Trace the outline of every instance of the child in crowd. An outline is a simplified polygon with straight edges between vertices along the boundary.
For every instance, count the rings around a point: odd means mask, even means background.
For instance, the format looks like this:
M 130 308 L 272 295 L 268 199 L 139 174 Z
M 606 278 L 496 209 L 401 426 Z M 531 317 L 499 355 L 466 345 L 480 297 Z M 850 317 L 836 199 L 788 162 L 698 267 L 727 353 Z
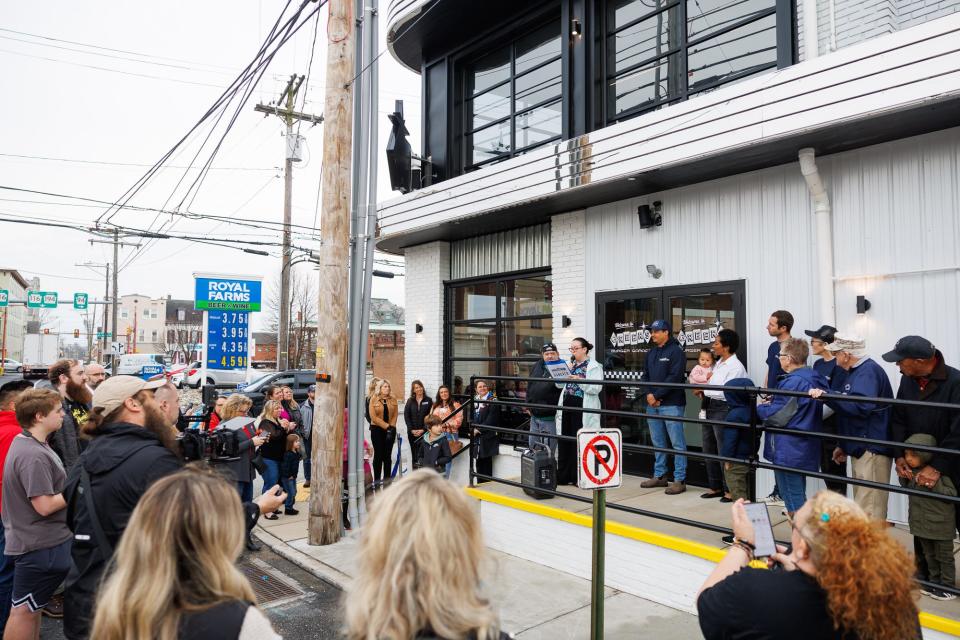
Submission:
M 447 436 L 444 432 L 440 418 L 432 414 L 424 417 L 424 425 L 428 431 L 424 434 L 420 451 L 420 466 L 426 468 L 433 468 L 438 472 L 442 473 L 447 463 L 453 460 Z
M 714 363 L 714 356 L 710 348 L 705 347 L 700 350 L 698 359 L 698 363 L 691 371 L 688 377 L 690 383 L 695 384 L 708 384 L 712 376 Z M 704 398 L 701 398 L 701 409 L 699 412 L 699 419 L 706 419 L 706 413 L 703 407 Z
M 909 530 L 918 542 L 927 565 L 929 581 L 950 587 L 955 585 L 955 564 L 953 552 L 953 544 L 955 521 L 955 505 L 950 502 L 909 495 Z M 927 490 L 935 494 L 947 496 L 957 496 L 957 491 L 951 479 L 943 474 L 934 486 L 929 488 L 918 484 L 916 480 L 917 473 L 928 464 L 933 456 L 931 452 L 908 449 L 904 450 L 904 458 L 914 474 L 912 478 L 900 478 L 901 484 L 912 489 Z M 937 446 L 935 437 L 928 434 L 914 434 L 906 440 L 906 445 Z M 956 596 L 940 589 L 923 587 L 920 592 L 938 600 L 954 600 Z
M 299 463 L 301 459 L 301 445 L 299 435 L 291 433 L 287 435 L 286 451 L 283 458 L 280 470 L 280 484 L 284 491 L 290 496 L 295 496 L 297 492 L 297 478 L 299 470 Z M 296 515 L 300 512 L 291 506 L 285 508 L 285 515 Z

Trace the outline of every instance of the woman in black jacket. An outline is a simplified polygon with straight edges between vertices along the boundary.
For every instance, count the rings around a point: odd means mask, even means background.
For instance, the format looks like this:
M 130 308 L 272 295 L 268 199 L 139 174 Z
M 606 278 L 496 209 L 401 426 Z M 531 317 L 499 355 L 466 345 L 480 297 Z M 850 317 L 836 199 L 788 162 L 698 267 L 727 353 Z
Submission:
M 476 457 L 475 471 L 479 474 L 493 476 L 493 456 L 498 455 L 499 449 L 499 437 L 497 431 L 487 430 L 481 430 L 474 428 L 472 432 L 474 437 L 479 438 L 478 444 L 473 450 Z M 477 380 L 475 401 L 472 422 L 473 426 L 481 425 L 498 427 L 500 414 L 499 407 L 483 401 L 496 399 L 485 380 Z
M 419 379 L 412 382 L 410 393 L 404 409 L 404 419 L 407 430 L 413 468 L 419 467 L 419 448 L 421 440 L 425 432 L 424 419 L 429 415 L 432 405 L 432 401 L 426 393 L 423 383 Z
M 267 441 L 259 448 L 265 467 L 263 478 L 264 493 L 271 487 L 280 483 L 280 469 L 286 450 L 286 437 L 289 431 L 280 425 L 279 413 L 281 406 L 279 401 L 271 400 L 265 403 L 261 414 L 256 424 L 258 435 L 263 435 L 267 437 Z M 295 496 L 288 496 L 284 506 L 288 509 L 293 508 Z M 264 516 L 267 520 L 276 520 L 279 510 Z

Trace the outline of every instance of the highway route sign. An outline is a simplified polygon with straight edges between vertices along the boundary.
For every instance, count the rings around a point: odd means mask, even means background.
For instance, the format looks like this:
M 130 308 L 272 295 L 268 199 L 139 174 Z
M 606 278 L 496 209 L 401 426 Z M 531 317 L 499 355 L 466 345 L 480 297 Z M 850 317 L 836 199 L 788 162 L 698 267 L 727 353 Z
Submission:
M 622 482 L 622 435 L 620 429 L 580 429 L 577 434 L 578 468 L 578 487 L 582 489 L 595 490 L 621 487 Z

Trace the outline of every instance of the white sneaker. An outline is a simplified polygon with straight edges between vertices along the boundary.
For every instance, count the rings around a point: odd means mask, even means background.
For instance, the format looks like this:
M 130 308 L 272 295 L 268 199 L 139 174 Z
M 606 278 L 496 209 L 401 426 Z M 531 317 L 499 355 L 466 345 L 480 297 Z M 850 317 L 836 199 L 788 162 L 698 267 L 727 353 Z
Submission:
M 933 599 L 941 601 L 951 601 L 957 599 L 957 595 L 932 587 L 925 587 L 921 589 L 921 593 Z
M 772 493 L 760 501 L 769 505 L 784 507 L 785 503 L 779 494 Z

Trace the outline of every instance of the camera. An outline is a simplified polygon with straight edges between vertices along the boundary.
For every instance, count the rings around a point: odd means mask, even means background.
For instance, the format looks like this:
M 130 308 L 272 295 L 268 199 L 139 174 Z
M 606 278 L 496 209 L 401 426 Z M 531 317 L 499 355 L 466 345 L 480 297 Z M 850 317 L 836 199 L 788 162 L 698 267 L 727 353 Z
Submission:
M 243 437 L 241 431 L 254 422 L 254 418 L 244 417 L 237 417 L 220 424 L 217 429 L 211 431 L 198 428 L 185 429 L 178 439 L 182 455 L 187 462 L 201 460 L 211 464 L 224 463 L 237 460 L 240 456 L 240 442 Z

